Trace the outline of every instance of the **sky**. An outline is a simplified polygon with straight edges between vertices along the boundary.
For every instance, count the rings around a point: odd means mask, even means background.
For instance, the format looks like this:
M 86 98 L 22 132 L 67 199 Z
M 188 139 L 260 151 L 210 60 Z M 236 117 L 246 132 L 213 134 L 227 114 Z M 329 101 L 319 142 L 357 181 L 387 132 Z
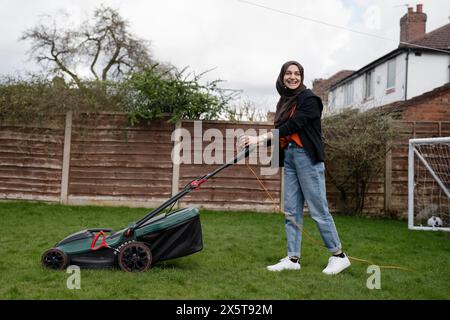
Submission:
M 252 103 L 262 110 L 274 111 L 279 96 L 275 88 L 275 82 L 282 64 L 289 60 L 298 60 L 305 69 L 305 85 L 312 88 L 312 81 L 317 78 L 327 78 L 341 70 L 356 70 L 397 47 L 400 33 L 399 20 L 407 12 L 407 7 L 421 3 L 427 16 L 427 32 L 450 22 L 450 0 L 379 0 L 169 0 L 0 0 L 0 75 L 15 75 L 30 71 L 39 72 L 39 67 L 28 58 L 29 43 L 18 40 L 25 30 L 33 27 L 45 16 L 56 16 L 63 10 L 70 15 L 70 23 L 75 25 L 80 23 L 102 4 L 118 10 L 122 17 L 129 21 L 131 33 L 150 42 L 150 47 L 155 60 L 170 63 L 180 69 L 186 67 L 198 74 L 207 70 L 211 70 L 202 77 L 204 81 L 221 79 L 223 88 L 241 90 L 241 99 Z

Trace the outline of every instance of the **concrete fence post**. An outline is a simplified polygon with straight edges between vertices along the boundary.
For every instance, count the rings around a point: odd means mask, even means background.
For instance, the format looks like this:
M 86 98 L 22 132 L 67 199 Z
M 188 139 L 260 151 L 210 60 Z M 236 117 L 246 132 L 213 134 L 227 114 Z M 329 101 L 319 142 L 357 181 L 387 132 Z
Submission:
M 389 142 L 387 146 L 388 150 L 385 157 L 385 165 L 384 198 L 384 209 L 385 213 L 390 211 L 391 210 L 392 188 L 392 152 L 391 143 Z
M 172 196 L 174 196 L 178 191 L 179 184 L 180 166 L 180 160 L 181 138 L 181 133 L 179 129 L 182 127 L 182 121 L 178 121 L 175 126 L 174 141 L 172 155 Z M 177 202 L 176 205 L 177 209 L 179 206 L 179 202 Z
M 67 204 L 68 200 L 69 175 L 70 167 L 71 140 L 72 130 L 72 115 L 73 115 L 72 111 L 68 111 L 66 114 L 65 124 L 64 141 L 63 159 L 62 168 L 61 188 L 60 203 L 63 204 Z

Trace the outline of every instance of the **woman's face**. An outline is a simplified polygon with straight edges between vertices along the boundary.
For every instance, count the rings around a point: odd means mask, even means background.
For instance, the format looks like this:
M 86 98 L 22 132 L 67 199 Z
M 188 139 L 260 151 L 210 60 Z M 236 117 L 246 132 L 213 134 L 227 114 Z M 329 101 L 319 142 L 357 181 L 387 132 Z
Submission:
M 290 89 L 293 90 L 297 89 L 300 86 L 301 82 L 301 76 L 299 68 L 295 64 L 291 64 L 287 69 L 284 75 L 283 80 L 284 84 Z

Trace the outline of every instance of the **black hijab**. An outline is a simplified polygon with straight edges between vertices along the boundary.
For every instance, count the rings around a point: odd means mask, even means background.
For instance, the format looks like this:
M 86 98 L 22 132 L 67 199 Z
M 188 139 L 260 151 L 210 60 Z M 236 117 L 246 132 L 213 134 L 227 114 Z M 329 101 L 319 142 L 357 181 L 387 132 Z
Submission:
M 279 94 L 280 94 L 280 98 L 277 104 L 275 117 L 274 122 L 275 128 L 278 128 L 289 119 L 291 108 L 295 102 L 298 95 L 306 89 L 305 85 L 303 84 L 304 76 L 304 70 L 301 64 L 296 61 L 289 61 L 283 64 L 276 82 L 276 88 Z M 283 79 L 287 69 L 291 65 L 296 65 L 300 72 L 301 78 L 301 82 L 298 88 L 293 90 L 288 88 L 284 83 Z

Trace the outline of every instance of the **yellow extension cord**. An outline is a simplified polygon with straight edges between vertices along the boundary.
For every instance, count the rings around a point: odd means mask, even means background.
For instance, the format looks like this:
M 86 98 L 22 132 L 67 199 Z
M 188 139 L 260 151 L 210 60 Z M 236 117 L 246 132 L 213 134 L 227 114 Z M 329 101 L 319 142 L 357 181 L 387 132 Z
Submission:
M 371 261 L 363 259 L 350 256 L 347 255 L 350 260 L 361 262 L 370 265 L 376 265 L 380 268 L 387 269 L 396 269 L 411 272 L 415 272 L 414 270 L 399 266 L 392 265 L 382 266 L 376 264 Z M 247 168 L 251 171 L 265 192 L 269 197 L 273 203 L 276 211 L 284 214 L 280 207 L 277 204 L 275 200 L 265 186 L 261 180 L 251 167 L 246 163 Z M 323 247 L 325 246 L 310 235 L 293 220 L 289 219 L 287 220 L 291 221 L 310 241 L 319 246 Z

